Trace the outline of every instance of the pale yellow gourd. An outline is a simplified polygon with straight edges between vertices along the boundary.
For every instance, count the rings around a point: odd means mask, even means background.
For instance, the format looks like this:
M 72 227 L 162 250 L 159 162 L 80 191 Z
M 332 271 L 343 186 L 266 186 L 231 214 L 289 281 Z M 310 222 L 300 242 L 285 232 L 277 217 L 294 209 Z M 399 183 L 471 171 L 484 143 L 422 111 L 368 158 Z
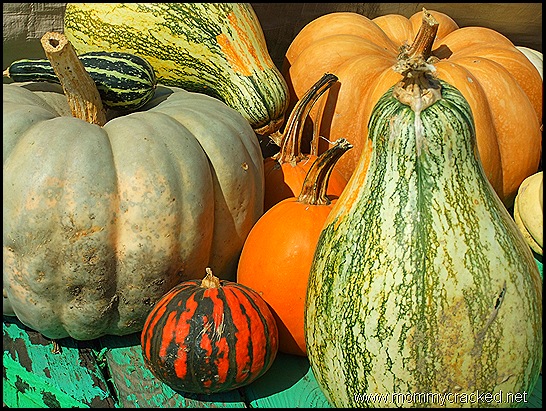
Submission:
M 514 218 L 517 225 L 531 249 L 541 256 L 543 255 L 543 170 L 525 179 L 519 187 L 514 206 Z

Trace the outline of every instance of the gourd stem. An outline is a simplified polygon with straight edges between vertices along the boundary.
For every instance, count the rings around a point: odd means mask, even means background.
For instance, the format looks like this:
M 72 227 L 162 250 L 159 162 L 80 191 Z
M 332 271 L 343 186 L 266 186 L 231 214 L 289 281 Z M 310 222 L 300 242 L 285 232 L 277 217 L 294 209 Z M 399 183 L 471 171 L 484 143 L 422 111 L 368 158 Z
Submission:
M 289 162 L 295 164 L 303 158 L 301 151 L 301 139 L 305 120 L 313 106 L 322 94 L 332 86 L 338 79 L 334 74 L 326 73 L 313 85 L 295 105 L 289 117 L 284 131 L 281 137 L 280 151 L 273 157 L 281 164 Z
M 438 80 L 434 77 L 435 67 L 428 61 L 431 55 L 432 46 L 438 29 L 438 23 L 430 13 L 425 9 L 423 9 L 423 19 L 421 27 L 412 45 L 409 47 L 402 46 L 396 65 L 392 68 L 402 75 L 403 79 L 395 85 L 392 95 L 402 103 L 410 106 L 415 113 L 419 113 L 432 105 L 441 98 L 441 86 Z
M 318 156 L 319 146 L 320 132 L 322 120 L 327 100 L 328 99 L 322 99 L 318 104 L 316 112 L 315 120 L 313 123 L 313 131 L 310 149 L 310 154 L 313 156 Z
M 438 30 L 439 24 L 429 11 L 423 8 L 423 17 L 421 26 L 412 44 L 409 48 L 403 49 L 407 59 L 408 58 L 415 58 L 419 56 L 426 60 L 432 55 L 432 47 Z
M 41 43 L 45 53 L 50 63 L 62 86 L 73 116 L 86 121 L 92 124 L 103 126 L 106 122 L 106 114 L 98 91 L 94 82 L 79 59 L 73 47 L 64 34 L 53 32 L 47 32 L 41 39 Z
M 202 281 L 201 282 L 201 287 L 208 288 L 220 288 L 221 284 L 219 278 L 213 275 L 211 268 L 207 267 L 206 270 L 206 275 Z
M 337 140 L 332 147 L 321 154 L 313 163 L 307 173 L 300 193 L 297 201 L 309 205 L 327 205 L 331 202 L 326 193 L 329 180 L 335 165 L 341 156 L 348 150 L 353 147 L 346 139 L 342 138 Z

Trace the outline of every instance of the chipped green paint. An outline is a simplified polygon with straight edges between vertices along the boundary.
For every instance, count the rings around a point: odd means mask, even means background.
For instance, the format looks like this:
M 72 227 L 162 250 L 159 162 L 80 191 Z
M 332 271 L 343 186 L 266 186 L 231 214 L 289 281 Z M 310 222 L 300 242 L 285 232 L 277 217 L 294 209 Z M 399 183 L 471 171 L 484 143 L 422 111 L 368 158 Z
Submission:
M 363 394 L 470 392 L 530 391 L 536 383 L 542 360 L 542 286 L 537 266 L 510 216 L 488 183 L 476 153 L 473 119 L 468 104 L 456 89 L 442 81 L 442 99 L 418 115 L 387 92 L 373 110 L 369 129 L 373 150 L 365 178 L 353 177 L 330 215 L 319 240 L 309 279 L 306 314 L 307 346 L 312 369 L 327 398 L 335 407 L 380 406 L 398 406 L 392 396 L 385 402 L 364 398 Z
M 104 337 L 101 342 L 111 347 L 105 354 L 108 365 L 109 373 L 112 377 L 113 383 L 116 388 L 120 406 L 125 408 L 140 407 L 156 408 L 161 407 L 175 408 L 212 407 L 245 407 L 245 403 L 238 390 L 211 395 L 202 395 L 178 392 L 173 390 L 156 378 L 146 366 L 143 357 L 138 334 L 133 334 L 124 338 L 111 336 Z M 125 344 L 119 344 L 122 340 Z
M 3 402 L 10 408 L 89 408 L 89 405 L 76 399 L 62 391 L 58 386 L 48 383 L 43 379 L 28 371 L 16 361 L 4 354 L 3 362 L 3 366 L 6 371 L 3 382 Z
M 67 3 L 64 19 L 64 32 L 79 54 L 94 51 L 115 51 L 126 52 L 146 58 L 154 68 L 160 83 L 210 95 L 220 99 L 243 115 L 255 129 L 271 133 L 280 129 L 288 103 L 288 86 L 269 55 L 260 23 L 251 6 L 244 3 Z
M 316 381 L 306 358 L 279 353 L 273 365 L 268 372 L 248 386 L 227 395 L 218 396 L 204 396 L 174 392 L 157 380 L 153 376 L 143 365 L 143 360 L 139 352 L 139 340 L 137 335 L 130 335 L 126 337 L 105 337 L 96 341 L 97 347 L 93 348 L 98 368 L 102 364 L 109 370 L 105 372 L 105 377 L 113 373 L 109 378 L 111 390 L 107 401 L 93 405 L 64 394 L 68 385 L 74 385 L 80 388 L 80 379 L 66 380 L 62 383 L 43 379 L 28 371 L 22 364 L 13 353 L 16 349 L 14 341 L 24 342 L 26 351 L 43 350 L 51 351 L 51 342 L 36 337 L 37 332 L 25 330 L 19 322 L 9 323 L 4 322 L 4 362 L 3 400 L 6 406 L 12 408 L 46 408 L 58 401 L 59 407 L 128 408 L 136 407 L 149 408 L 167 408 L 174 404 L 179 408 L 193 407 L 206 408 L 225 408 L 230 406 L 244 408 L 324 408 L 329 406 Z M 61 353 L 56 355 L 57 360 L 54 366 L 65 369 L 64 374 L 78 374 L 89 372 L 78 368 L 83 366 L 78 363 L 73 364 L 63 359 L 79 356 L 81 349 L 67 339 L 63 343 Z M 534 390 L 521 405 L 528 408 L 542 408 L 541 376 Z M 132 371 L 131 378 L 135 381 L 141 380 L 145 382 L 132 385 L 134 392 L 128 391 L 123 384 L 125 367 Z M 26 334 L 25 340 L 18 338 L 22 334 Z M 87 364 L 86 368 L 93 368 L 93 364 Z M 18 351 L 22 351 L 22 347 L 18 346 Z M 59 394 L 61 387 L 65 390 Z
M 63 355 L 52 353 L 52 346 L 46 339 L 38 340 L 31 338 L 27 332 L 14 322 L 9 324 L 4 323 L 4 343 L 3 364 L 6 375 L 4 377 L 4 401 L 10 408 L 30 406 L 26 403 L 38 404 L 31 407 L 87 407 L 95 405 L 103 406 L 110 393 L 106 389 L 106 384 L 98 367 L 92 368 L 78 366 L 82 361 L 82 353 L 75 349 L 62 348 Z
M 279 352 L 274 363 L 268 372 L 249 386 L 245 388 L 245 397 L 249 402 L 251 408 L 331 408 L 324 395 L 318 386 L 308 361 L 307 357 L 290 355 Z

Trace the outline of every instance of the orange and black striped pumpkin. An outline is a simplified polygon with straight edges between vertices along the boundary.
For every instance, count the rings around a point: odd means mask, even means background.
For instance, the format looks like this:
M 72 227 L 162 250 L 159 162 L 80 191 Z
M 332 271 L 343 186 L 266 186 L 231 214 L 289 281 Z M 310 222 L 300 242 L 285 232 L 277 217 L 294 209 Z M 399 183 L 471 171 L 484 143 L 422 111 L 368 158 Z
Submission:
M 278 349 L 278 332 L 275 320 L 266 302 L 254 290 L 235 282 L 220 280 L 207 268 L 207 276 L 202 280 L 192 280 L 181 283 L 173 288 L 158 301 L 147 318 L 141 336 L 141 344 L 145 363 L 156 377 L 175 390 L 194 393 L 205 394 L 229 391 L 249 384 L 267 371 L 275 359 Z

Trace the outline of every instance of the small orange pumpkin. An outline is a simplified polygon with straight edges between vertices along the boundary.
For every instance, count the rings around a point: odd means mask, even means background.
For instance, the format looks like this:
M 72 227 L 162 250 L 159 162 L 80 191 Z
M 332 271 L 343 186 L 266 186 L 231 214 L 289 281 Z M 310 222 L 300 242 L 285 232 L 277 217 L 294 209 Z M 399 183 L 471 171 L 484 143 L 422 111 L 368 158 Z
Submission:
M 349 12 L 330 13 L 313 20 L 298 33 L 287 51 L 282 71 L 291 92 L 291 106 L 308 89 L 312 79 L 321 73 L 330 72 L 338 76 L 340 87 L 334 92 L 330 90 L 322 113 L 312 109 L 309 116 L 314 126 L 307 126 L 304 136 L 304 145 L 308 140 L 310 127 L 318 128 L 322 136 L 331 141 L 345 136 L 355 148 L 335 166 L 349 179 L 361 155 L 367 137 L 370 113 L 380 97 L 402 77 L 391 68 L 396 64 L 402 45 L 412 43 L 420 29 L 428 31 L 425 15 L 432 15 L 439 25 L 436 32 L 430 31 L 426 47 L 438 77 L 456 87 L 470 104 L 475 120 L 477 145 L 483 167 L 490 182 L 507 207 L 511 207 L 519 186 L 524 179 L 537 171 L 541 157 L 542 137 L 542 80 L 538 71 L 523 54 L 504 35 L 485 27 L 459 27 L 450 17 L 440 12 L 424 10 L 408 18 L 395 14 L 381 16 L 372 20 L 362 15 Z M 324 151 L 329 146 L 320 139 L 318 152 Z
M 346 139 L 340 139 L 334 146 L 318 157 L 308 171 L 299 196 L 285 199 L 271 207 L 255 224 L 245 242 L 240 258 L 237 273 L 237 282 L 255 290 L 269 305 L 277 322 L 279 337 L 279 351 L 290 354 L 306 356 L 306 349 L 304 335 L 304 308 L 308 277 L 316 245 L 325 221 L 338 197 L 327 196 L 326 189 L 333 167 L 341 156 L 352 147 Z

